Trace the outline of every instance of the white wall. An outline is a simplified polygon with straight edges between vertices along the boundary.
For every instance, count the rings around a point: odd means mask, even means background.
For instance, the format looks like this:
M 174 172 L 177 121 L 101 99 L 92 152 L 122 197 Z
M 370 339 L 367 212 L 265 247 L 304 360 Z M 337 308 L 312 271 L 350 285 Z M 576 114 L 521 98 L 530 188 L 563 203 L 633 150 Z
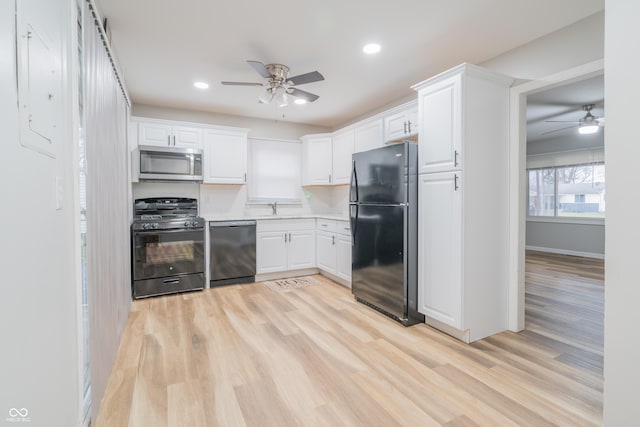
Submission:
M 596 60 L 603 58 L 604 50 L 604 12 L 600 12 L 557 31 L 544 36 L 525 45 L 514 49 L 487 61 L 479 65 L 521 80 L 534 80 Z
M 298 139 L 305 134 L 320 133 L 331 131 L 329 128 L 283 121 L 252 118 L 207 112 L 180 109 L 147 105 L 133 104 L 131 115 L 141 117 L 185 121 L 251 129 L 248 137 L 286 139 Z
M 77 255 L 75 196 L 74 151 L 70 107 L 69 84 L 63 83 L 62 109 L 65 113 L 57 129 L 57 159 L 52 159 L 22 147 L 19 142 L 16 86 L 14 23 L 14 0 L 2 0 L 0 4 L 0 125 L 2 129 L 2 154 L 0 158 L 0 178 L 2 206 L 0 217 L 3 226 L 0 265 L 2 272 L 2 297 L 0 301 L 1 360 L 0 367 L 0 421 L 5 421 L 11 408 L 27 408 L 31 423 L 16 423 L 34 426 L 56 426 L 65 427 L 78 425 L 80 412 L 78 320 Z M 19 5 L 37 17 L 36 23 L 47 32 L 57 60 L 65 61 L 65 50 L 71 2 L 64 0 L 20 0 Z M 56 210 L 54 192 L 56 176 L 62 178 L 64 198 L 62 210 Z
M 640 386 L 640 345 L 637 339 L 640 322 L 638 272 L 639 259 L 640 225 L 638 214 L 640 210 L 640 200 L 631 193 L 640 185 L 640 176 L 637 165 L 640 154 L 637 129 L 637 101 L 640 97 L 640 79 L 637 74 L 640 67 L 640 58 L 637 54 L 637 43 L 640 38 L 640 2 L 624 0 L 606 0 L 605 88 L 607 125 L 605 140 L 605 156 L 607 168 L 607 222 L 605 274 L 605 306 L 604 419 L 606 427 L 637 425 L 640 418 L 639 390 Z

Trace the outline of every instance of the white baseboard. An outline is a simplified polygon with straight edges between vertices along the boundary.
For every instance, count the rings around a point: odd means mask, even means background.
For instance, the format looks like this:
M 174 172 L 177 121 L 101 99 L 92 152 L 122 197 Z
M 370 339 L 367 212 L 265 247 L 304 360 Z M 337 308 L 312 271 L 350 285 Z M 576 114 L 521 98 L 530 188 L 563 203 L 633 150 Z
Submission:
M 278 272 L 257 274 L 255 277 L 256 282 L 294 277 L 318 274 L 320 270 L 317 268 L 309 268 L 305 269 L 282 271 Z
M 605 254 L 587 252 L 575 251 L 563 249 L 532 246 L 526 245 L 525 248 L 526 250 L 530 250 L 542 252 L 552 253 L 582 257 L 598 259 L 605 259 Z
M 324 270 L 320 270 L 320 274 L 324 276 L 341 285 L 350 289 L 351 287 L 351 282 L 344 279 L 328 272 Z

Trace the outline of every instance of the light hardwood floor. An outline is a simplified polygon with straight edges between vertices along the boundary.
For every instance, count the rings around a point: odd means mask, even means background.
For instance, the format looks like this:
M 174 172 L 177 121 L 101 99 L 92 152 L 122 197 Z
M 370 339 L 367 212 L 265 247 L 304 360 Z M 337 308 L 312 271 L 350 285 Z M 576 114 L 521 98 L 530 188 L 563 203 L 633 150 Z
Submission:
M 317 275 L 321 285 L 276 292 L 261 284 L 237 285 L 185 294 L 135 301 L 95 426 L 297 426 L 301 425 L 406 426 L 569 426 L 600 425 L 602 420 L 602 262 L 532 253 L 527 256 L 527 329 L 519 334 L 507 332 L 467 345 L 422 324 L 405 328 L 353 300 L 349 290 Z

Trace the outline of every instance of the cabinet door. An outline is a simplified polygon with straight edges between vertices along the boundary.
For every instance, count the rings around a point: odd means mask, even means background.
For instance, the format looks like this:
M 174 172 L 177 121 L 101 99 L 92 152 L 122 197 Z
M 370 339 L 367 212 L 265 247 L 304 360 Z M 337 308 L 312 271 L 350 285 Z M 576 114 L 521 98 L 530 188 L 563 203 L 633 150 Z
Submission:
M 334 233 L 330 233 L 319 231 L 317 232 L 316 241 L 317 267 L 330 273 L 336 274 L 336 248 L 335 243 L 336 237 Z
M 204 139 L 204 183 L 227 184 L 246 184 L 247 174 L 247 139 L 246 134 L 220 133 L 213 131 L 206 131 Z
M 177 147 L 196 148 L 202 148 L 203 144 L 203 133 L 202 129 L 194 127 L 180 126 L 173 126 L 172 130 L 173 134 L 173 146 Z
M 144 145 L 161 146 L 165 147 L 173 145 L 172 132 L 172 125 L 149 122 L 140 122 L 138 125 L 138 145 Z
M 332 178 L 332 138 L 329 136 L 321 137 L 307 137 L 303 139 L 303 185 L 330 185 Z
M 355 152 L 360 152 L 365 151 L 383 146 L 383 126 L 382 119 L 377 119 L 370 122 L 368 122 L 355 128 Z
M 298 231 L 292 231 L 289 233 L 288 252 L 288 270 L 298 269 L 311 268 L 315 267 L 315 261 L 316 257 L 315 250 L 315 230 L 300 230 Z
M 259 232 L 256 236 L 256 261 L 258 274 L 265 273 L 283 271 L 287 270 L 287 245 L 285 241 L 286 232 L 277 231 L 270 231 L 266 232 Z
M 350 130 L 345 132 L 334 135 L 332 140 L 333 168 L 333 184 L 349 184 L 350 180 L 352 161 L 352 155 L 354 151 L 354 130 Z
M 351 265 L 352 249 L 351 236 L 340 235 L 336 235 L 336 272 L 337 276 L 350 282 L 351 280 L 351 273 L 352 263 Z
M 419 116 L 420 120 L 419 143 L 419 173 L 429 173 L 461 169 L 462 123 L 462 76 L 456 75 L 419 91 Z
M 385 118 L 385 141 L 392 141 L 401 139 L 407 135 L 408 135 L 408 128 L 407 117 L 404 111 L 399 113 L 394 114 Z
M 418 311 L 430 317 L 459 329 L 463 329 L 462 308 L 462 210 L 462 192 L 459 172 L 419 175 L 419 229 L 418 296 Z
M 419 132 L 419 119 L 418 104 L 416 106 L 408 110 L 405 115 L 407 123 L 407 136 L 417 135 Z

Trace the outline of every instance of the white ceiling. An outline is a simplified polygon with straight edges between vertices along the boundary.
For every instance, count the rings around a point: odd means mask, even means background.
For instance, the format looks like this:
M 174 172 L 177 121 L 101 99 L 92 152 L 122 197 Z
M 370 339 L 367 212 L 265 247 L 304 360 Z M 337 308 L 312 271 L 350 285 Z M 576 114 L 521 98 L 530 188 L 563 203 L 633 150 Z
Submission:
M 480 63 L 604 9 L 604 0 L 458 0 L 454 2 L 442 0 L 408 0 L 382 1 L 360 0 L 273 0 L 267 1 L 245 0 L 220 1 L 206 0 L 96 0 L 103 16 L 107 17 L 112 33 L 112 43 L 134 103 L 157 105 L 336 127 L 358 116 L 411 94 L 410 86 L 462 62 Z M 289 65 L 292 76 L 318 70 L 326 80 L 299 87 L 320 96 L 318 101 L 303 106 L 291 105 L 282 109 L 256 102 L 262 88 L 223 86 L 219 82 L 224 80 L 262 82 L 262 78 L 246 64 L 246 60 Z M 363 44 L 374 41 L 382 44 L 382 50 L 377 56 L 365 56 L 361 51 Z M 192 85 L 197 80 L 209 81 L 210 89 L 198 92 Z
M 549 120 L 575 122 L 584 117 L 586 113 L 581 107 L 586 104 L 596 104 L 591 113 L 597 118 L 605 117 L 604 106 L 604 75 L 557 87 L 527 96 L 527 143 L 570 136 L 577 134 L 576 123 L 567 123 L 549 122 Z

